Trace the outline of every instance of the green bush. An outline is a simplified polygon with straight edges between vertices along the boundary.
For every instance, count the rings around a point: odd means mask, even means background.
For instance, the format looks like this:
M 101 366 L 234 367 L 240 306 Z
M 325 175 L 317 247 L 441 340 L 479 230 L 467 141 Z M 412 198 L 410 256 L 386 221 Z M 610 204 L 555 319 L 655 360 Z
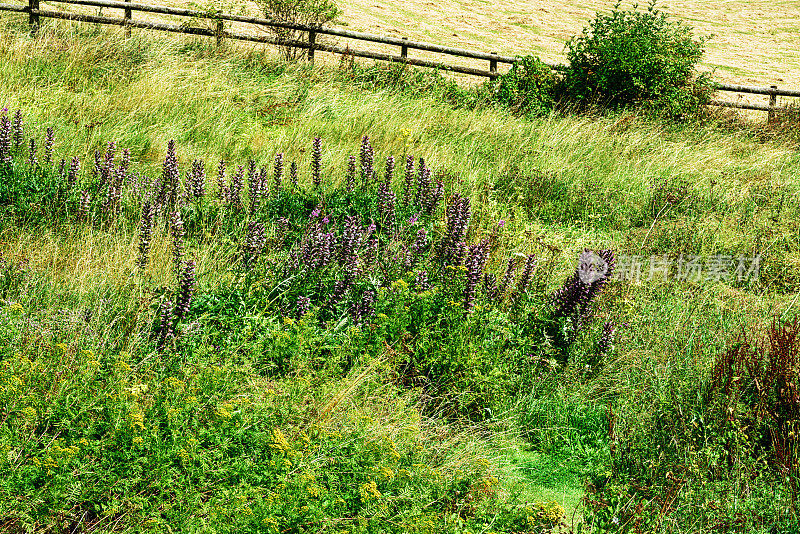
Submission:
M 487 85 L 488 95 L 491 100 L 505 105 L 515 112 L 527 116 L 539 116 L 548 114 L 555 106 L 559 81 L 557 73 L 535 56 L 526 56 L 519 59 L 508 72 L 491 81 Z
M 635 3 L 632 10 L 619 10 L 619 2 L 609 14 L 598 14 L 580 36 L 573 37 L 567 44 L 568 65 L 563 68 L 565 96 L 580 106 L 599 105 L 615 108 L 639 106 L 657 115 L 675 120 L 681 120 L 700 113 L 710 96 L 710 80 L 706 75 L 696 73 L 695 66 L 703 55 L 706 38 L 695 39 L 690 28 L 681 21 L 671 21 L 666 14 L 656 9 L 654 0 L 645 11 L 637 11 Z

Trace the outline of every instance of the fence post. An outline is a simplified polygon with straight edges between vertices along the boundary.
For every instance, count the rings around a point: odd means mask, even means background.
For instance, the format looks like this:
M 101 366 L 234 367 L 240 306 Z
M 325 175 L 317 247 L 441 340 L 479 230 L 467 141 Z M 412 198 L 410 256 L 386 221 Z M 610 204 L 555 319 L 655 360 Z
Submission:
M 131 28 L 130 23 L 132 16 L 132 10 L 129 8 L 125 8 L 124 17 L 125 34 L 126 38 L 131 38 Z M 131 0 L 123 0 L 127 3 L 131 3 Z
M 316 31 L 309 31 L 308 37 L 309 41 L 308 58 L 309 62 L 313 64 L 314 60 L 314 48 L 316 37 Z
M 39 28 L 39 17 L 38 13 L 34 13 L 34 10 L 38 11 L 39 7 L 39 0 L 29 0 L 28 4 L 29 14 L 29 18 L 30 32 L 31 36 L 35 36 Z
M 490 61 L 490 72 L 496 74 L 497 72 L 497 66 L 498 62 L 496 56 L 498 55 L 497 52 L 491 52 L 491 55 L 494 56 Z
M 402 46 L 401 44 L 401 58 L 406 59 L 408 54 L 408 48 L 407 44 L 403 44 Z M 408 41 L 408 37 L 402 37 L 403 41 Z
M 224 34 L 224 21 L 221 17 L 223 13 L 220 9 L 216 13 L 217 15 L 215 35 L 216 39 L 216 46 L 219 47 L 222 45 Z
M 774 91 L 777 90 L 777 86 L 775 85 L 770 86 L 769 99 L 769 108 L 767 122 L 768 125 L 773 123 L 776 117 L 775 114 L 775 109 L 777 101 L 777 96 Z

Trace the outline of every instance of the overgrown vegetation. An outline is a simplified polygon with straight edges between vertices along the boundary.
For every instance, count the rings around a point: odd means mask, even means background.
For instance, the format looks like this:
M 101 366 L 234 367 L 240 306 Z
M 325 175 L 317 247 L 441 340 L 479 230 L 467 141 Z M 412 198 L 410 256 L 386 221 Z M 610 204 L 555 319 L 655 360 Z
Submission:
M 471 107 L 370 84 L 371 75 L 270 62 L 258 51 L 218 50 L 194 40 L 135 37 L 125 43 L 106 30 L 58 22 L 44 26 L 36 40 L 6 24 L 0 37 L 0 94 L 7 95 L 0 144 L 3 162 L 0 293 L 0 525 L 8 531 L 154 531 L 546 532 L 563 521 L 560 531 L 629 532 L 791 532 L 797 529 L 791 466 L 794 373 L 797 230 L 797 151 L 709 126 L 669 127 L 631 114 L 518 118 L 502 109 Z M 760 280 L 619 280 L 580 275 L 632 255 L 678 258 L 682 255 L 762 255 Z M 396 85 L 417 83 L 396 75 Z
M 707 75 L 697 73 L 696 67 L 702 56 L 705 39 L 694 37 L 689 27 L 681 21 L 669 20 L 667 14 L 656 9 L 653 0 L 644 11 L 638 11 L 635 4 L 631 10 L 621 10 L 619 2 L 609 14 L 598 13 L 581 35 L 573 38 L 567 43 L 567 64 L 563 70 L 564 95 L 569 101 L 584 105 L 596 105 L 613 108 L 636 106 L 669 119 L 678 120 L 696 116 L 703 113 L 711 92 L 711 81 Z

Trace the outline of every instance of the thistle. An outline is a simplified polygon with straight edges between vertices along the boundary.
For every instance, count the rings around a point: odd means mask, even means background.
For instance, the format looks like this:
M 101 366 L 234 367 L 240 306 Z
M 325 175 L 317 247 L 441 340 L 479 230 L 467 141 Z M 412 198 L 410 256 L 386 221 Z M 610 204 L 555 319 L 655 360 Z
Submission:
M 284 158 L 283 153 L 280 153 L 275 156 L 274 171 L 274 185 L 273 192 L 277 195 L 280 189 L 282 180 L 283 172 Z
M 312 150 L 312 180 L 314 188 L 319 188 L 321 183 L 321 137 L 315 137 L 313 141 Z
M 54 139 L 54 131 L 52 127 L 48 127 L 46 131 L 44 149 L 44 163 L 49 166 L 52 162 L 52 158 Z
M 36 142 L 34 138 L 31 138 L 29 142 L 29 147 L 28 164 L 32 169 L 38 167 L 38 161 L 36 156 L 37 150 Z
M 346 192 L 351 193 L 355 190 L 356 167 L 356 158 L 354 155 L 350 155 L 348 159 L 348 165 L 346 175 Z
M 154 213 L 152 205 L 148 202 L 143 205 L 139 231 L 139 253 L 137 261 L 137 266 L 140 271 L 144 271 L 147 266 L 152 234 Z
M 11 140 L 12 136 L 11 127 L 11 122 L 7 116 L 0 116 L 0 164 L 10 165 L 12 161 L 11 150 Z
M 18 149 L 22 146 L 24 138 L 24 128 L 22 115 L 22 111 L 18 109 L 14 115 L 12 126 L 13 135 L 14 147 Z
M 170 231 L 172 238 L 172 246 L 173 268 L 174 273 L 179 276 L 183 267 L 184 245 L 185 232 L 183 220 L 179 211 L 172 212 L 170 223 Z
M 189 260 L 183 264 L 180 280 L 180 286 L 176 301 L 175 312 L 176 323 L 180 321 L 188 315 L 192 296 L 196 284 L 195 275 L 195 261 Z

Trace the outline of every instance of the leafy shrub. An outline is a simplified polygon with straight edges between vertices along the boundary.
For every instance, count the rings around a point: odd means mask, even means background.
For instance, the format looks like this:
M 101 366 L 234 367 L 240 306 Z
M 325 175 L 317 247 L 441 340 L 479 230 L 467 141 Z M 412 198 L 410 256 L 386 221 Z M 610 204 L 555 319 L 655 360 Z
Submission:
M 255 0 L 266 17 L 275 21 L 314 27 L 322 26 L 335 20 L 341 12 L 334 0 Z M 300 41 L 306 32 L 288 28 L 268 27 L 278 40 L 282 55 L 289 60 L 297 59 L 304 49 L 293 46 L 292 41 Z
M 563 68 L 565 96 L 582 106 L 597 104 L 614 108 L 630 106 L 641 106 L 654 114 L 672 119 L 681 119 L 701 113 L 710 93 L 710 79 L 705 75 L 696 73 L 695 66 L 702 56 L 705 38 L 695 39 L 690 28 L 680 21 L 670 21 L 666 14 L 656 9 L 654 0 L 645 11 L 637 11 L 635 4 L 632 10 L 619 10 L 619 2 L 609 14 L 598 14 L 581 35 L 572 38 L 567 44 L 568 65 Z
M 559 78 L 556 72 L 537 57 L 529 55 L 521 58 L 514 64 L 508 72 L 487 83 L 486 90 L 490 99 L 506 106 L 516 113 L 530 117 L 534 117 L 548 114 L 555 107 L 559 82 Z

